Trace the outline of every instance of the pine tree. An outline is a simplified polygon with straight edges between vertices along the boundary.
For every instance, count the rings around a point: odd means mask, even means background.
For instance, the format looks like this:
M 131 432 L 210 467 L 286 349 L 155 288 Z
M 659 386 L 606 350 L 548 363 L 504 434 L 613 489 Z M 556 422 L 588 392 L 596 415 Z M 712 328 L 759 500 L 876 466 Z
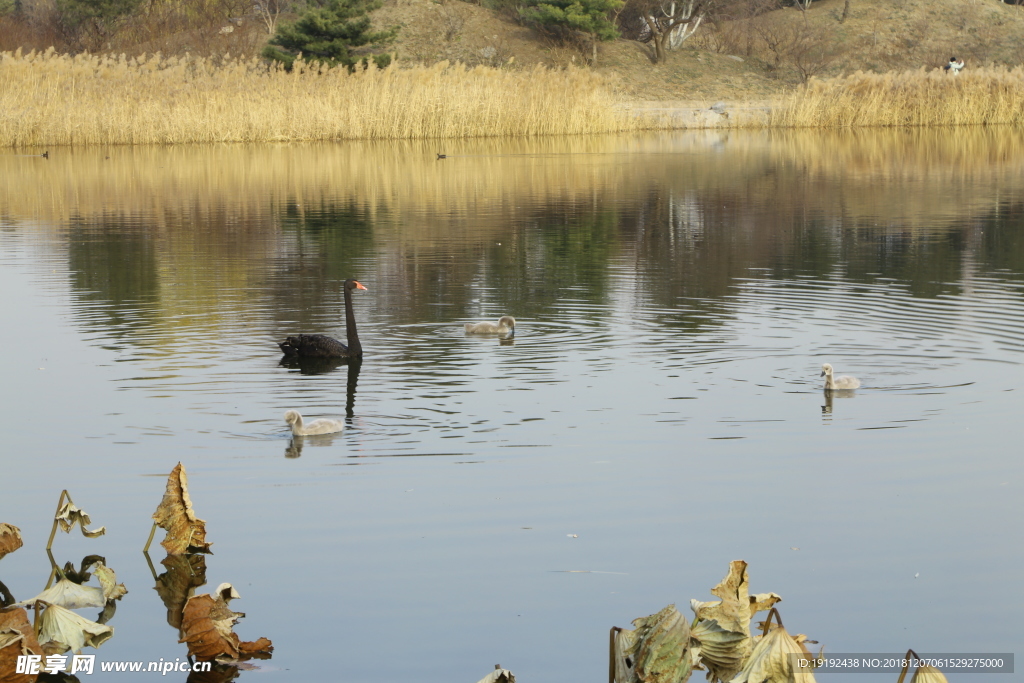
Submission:
M 275 35 L 263 52 L 265 58 L 280 61 L 289 69 L 300 54 L 305 61 L 318 61 L 333 66 L 344 65 L 352 71 L 361 60 L 365 66 L 367 57 L 359 58 L 351 54 L 352 49 L 368 45 L 379 46 L 393 39 L 397 33 L 397 28 L 381 31 L 371 31 L 371 20 L 367 13 L 382 6 L 380 0 L 332 0 L 326 6 L 312 8 L 294 22 L 279 26 Z M 390 54 L 372 54 L 372 59 L 380 68 L 390 63 Z
M 140 5 L 142 0 L 56 0 L 55 4 L 59 17 L 60 27 L 66 38 L 83 50 L 96 49 L 103 45 L 122 26 L 124 22 Z
M 613 40 L 619 35 L 614 23 L 609 17 L 609 13 L 619 9 L 624 5 L 624 0 L 545 0 L 521 11 L 522 16 L 526 19 L 537 23 L 546 28 L 552 28 L 557 32 L 576 31 L 590 35 L 592 46 L 592 63 L 596 63 L 597 53 L 597 42 Z

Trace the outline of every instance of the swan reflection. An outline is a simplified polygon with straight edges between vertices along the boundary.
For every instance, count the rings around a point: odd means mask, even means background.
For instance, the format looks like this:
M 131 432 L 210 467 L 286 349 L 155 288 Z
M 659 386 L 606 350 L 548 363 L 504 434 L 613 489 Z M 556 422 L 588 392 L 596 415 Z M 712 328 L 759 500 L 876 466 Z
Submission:
M 851 389 L 824 389 L 823 391 L 825 404 L 821 406 L 821 412 L 823 417 L 830 417 L 833 412 L 833 400 L 836 398 L 856 398 L 856 392 Z
M 347 359 L 334 357 L 332 358 L 324 358 L 292 356 L 283 356 L 279 362 L 279 366 L 291 369 L 298 369 L 301 375 L 314 375 L 323 374 L 331 371 L 343 364 L 345 364 Z
M 289 441 L 285 451 L 285 458 L 296 458 L 301 457 L 302 451 L 307 443 L 316 447 L 331 446 L 334 442 L 335 438 L 341 436 L 341 432 L 336 433 L 306 436 L 300 435 L 293 435 Z
M 294 459 L 300 457 L 307 439 L 315 446 L 328 446 L 333 443 L 335 437 L 340 436 L 341 432 L 336 432 L 332 434 L 324 434 L 313 436 L 308 436 L 293 434 L 287 446 L 284 454 L 286 458 Z M 347 361 L 346 401 L 345 410 L 346 418 L 351 419 L 354 414 L 354 402 L 362 363 L 362 359 L 354 358 Z M 300 365 L 335 363 L 330 369 L 345 361 L 345 359 L 286 359 L 281 360 L 281 365 L 288 367 Z M 303 370 L 301 374 L 317 374 L 307 372 Z

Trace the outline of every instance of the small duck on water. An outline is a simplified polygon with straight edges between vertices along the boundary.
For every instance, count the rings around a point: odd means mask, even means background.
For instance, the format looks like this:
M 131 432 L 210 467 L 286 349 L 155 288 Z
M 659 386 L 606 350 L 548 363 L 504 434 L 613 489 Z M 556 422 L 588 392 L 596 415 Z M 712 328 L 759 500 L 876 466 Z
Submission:
M 510 336 L 514 335 L 516 322 L 513 316 L 506 315 L 499 318 L 497 324 L 491 322 L 465 323 L 465 330 L 467 334 L 497 334 Z

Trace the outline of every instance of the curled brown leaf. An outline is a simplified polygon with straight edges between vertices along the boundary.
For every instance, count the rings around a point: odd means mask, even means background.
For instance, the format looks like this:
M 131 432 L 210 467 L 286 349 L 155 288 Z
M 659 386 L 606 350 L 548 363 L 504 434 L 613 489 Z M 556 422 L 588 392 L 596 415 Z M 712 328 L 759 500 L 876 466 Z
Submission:
M 83 535 L 89 538 L 95 538 L 105 534 L 105 526 L 94 530 L 90 530 L 86 527 L 91 524 L 90 516 L 83 510 L 74 505 L 69 498 L 60 508 L 55 518 L 62 531 L 69 533 L 74 526 L 78 525 Z
M 181 630 L 183 610 L 188 599 L 193 595 L 196 588 L 206 583 L 206 557 L 202 555 L 169 555 L 160 563 L 168 570 L 157 577 L 155 589 L 166 607 L 168 624 L 177 629 Z
M 23 543 L 19 528 L 10 524 L 4 523 L 0 523 L 0 558 L 22 547 Z
M 38 676 L 34 674 L 15 674 L 18 655 L 42 655 L 43 652 L 36 638 L 35 631 L 28 619 L 27 611 L 20 607 L 0 610 L 0 680 L 4 683 L 34 683 Z
M 233 625 L 243 615 L 230 610 L 221 595 L 214 597 L 209 594 L 202 594 L 190 598 L 185 605 L 181 624 L 182 638 L 178 641 L 187 643 L 190 655 L 202 661 L 219 660 L 241 660 L 262 655 L 269 656 L 273 649 L 272 642 L 265 638 L 252 642 L 240 642 L 238 637 L 233 631 Z
M 164 496 L 153 517 L 157 525 L 168 532 L 161 544 L 169 554 L 176 555 L 192 552 L 209 552 L 210 543 L 206 541 L 205 521 L 196 517 L 188 491 L 187 473 L 180 461 L 169 475 Z

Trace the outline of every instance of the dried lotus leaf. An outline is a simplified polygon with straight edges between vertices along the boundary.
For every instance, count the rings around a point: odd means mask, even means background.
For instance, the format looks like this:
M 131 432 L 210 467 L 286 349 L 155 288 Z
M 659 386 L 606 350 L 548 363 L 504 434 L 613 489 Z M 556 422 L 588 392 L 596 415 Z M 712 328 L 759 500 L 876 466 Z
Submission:
M 124 596 L 128 592 L 123 583 L 117 584 L 115 571 L 102 563 L 97 563 L 93 570 L 93 572 L 101 585 L 105 601 L 117 600 Z
M 32 599 L 17 604 L 20 606 L 30 606 L 35 605 L 37 601 L 59 606 L 67 609 L 102 608 L 106 602 L 102 589 L 92 586 L 80 585 L 66 579 L 62 579 Z
M 238 639 L 231 629 L 238 618 L 237 614 L 228 609 L 223 600 L 214 598 L 207 593 L 190 598 L 185 604 L 181 627 L 183 636 L 178 642 L 187 642 L 189 653 L 202 661 L 209 661 L 221 656 L 238 660 Z
M 612 649 L 611 653 L 614 679 L 617 683 L 682 683 L 690 677 L 693 667 L 693 659 L 689 647 L 689 623 L 672 604 L 655 614 L 633 620 L 635 630 L 613 630 Z
M 83 510 L 76 506 L 68 500 L 62 505 L 54 519 L 65 533 L 70 533 L 71 529 L 77 524 L 84 535 L 89 538 L 94 538 L 105 534 L 105 526 L 91 531 L 86 528 L 91 524 L 90 516 Z
M 613 628 L 611 635 L 611 664 L 614 669 L 612 673 L 614 683 L 637 683 L 637 678 L 635 673 L 636 651 L 638 643 L 637 631 L 633 630 Z
M 730 680 L 742 667 L 752 647 L 751 638 L 745 634 L 723 628 L 715 619 L 699 621 L 691 630 L 691 639 L 699 645 L 700 663 L 709 671 L 708 680 L 713 680 L 717 677 L 723 680 Z
M 273 650 L 272 642 L 264 637 L 252 642 L 240 642 L 238 637 L 233 631 L 233 625 L 242 615 L 229 609 L 221 596 L 214 597 L 209 594 L 202 594 L 190 598 L 185 604 L 181 624 L 182 638 L 178 641 L 187 643 L 190 654 L 202 661 L 219 660 L 238 660 L 253 657 L 267 658 Z
M 741 670 L 729 683 L 816 683 L 813 674 L 810 670 L 794 667 L 795 660 L 800 658 L 812 659 L 811 655 L 801 642 L 789 635 L 782 626 L 773 629 L 767 634 L 759 639 Z
M 690 631 L 688 620 L 671 605 L 648 619 L 645 633 L 639 634 L 639 643 L 637 649 L 635 670 L 640 683 L 683 683 L 691 676 L 693 666 L 688 647 Z M 652 622 L 652 617 L 659 617 Z
M 751 603 L 748 592 L 749 578 L 746 571 L 747 563 L 741 560 L 731 562 L 728 575 L 714 588 L 710 592 L 721 599 L 719 603 L 702 604 L 696 615 L 702 620 L 715 620 L 724 629 L 745 634 L 749 637 L 750 609 Z
M 271 641 L 265 637 L 261 637 L 256 641 L 240 641 L 238 648 L 242 658 L 246 658 L 250 657 L 260 659 L 270 659 L 274 648 Z
M 153 517 L 157 525 L 167 531 L 166 537 L 161 543 L 168 554 L 175 555 L 191 552 L 209 552 L 210 543 L 206 541 L 205 521 L 200 519 L 195 515 L 188 490 L 187 474 L 183 465 L 179 462 L 169 475 L 164 496 Z
M 947 679 L 938 668 L 926 665 L 918 668 L 911 680 L 911 683 L 948 683 Z
M 113 628 L 84 618 L 73 612 L 57 605 L 48 604 L 41 617 L 41 625 L 39 631 L 39 640 L 44 651 L 49 654 L 66 652 L 70 650 L 76 652 L 87 646 L 97 648 L 113 635 Z
M 190 555 L 169 555 L 160 562 L 168 570 L 157 577 L 156 589 L 167 610 L 167 623 L 174 628 L 180 630 L 184 607 L 187 601 L 194 593 L 196 588 L 206 583 L 206 556 L 198 554 Z
M 17 657 L 25 655 L 42 655 L 43 652 L 36 638 L 35 631 L 24 608 L 13 608 L 0 609 L 0 679 L 5 683 L 35 683 L 37 676 L 33 674 L 16 674 Z
M 496 666 L 495 670 L 491 672 L 486 676 L 478 681 L 477 683 L 515 683 L 516 679 L 512 672 L 508 670 L 499 668 L 501 666 Z
M 749 596 L 750 605 L 749 610 L 751 617 L 758 612 L 770 609 L 777 603 L 782 601 L 781 597 L 774 593 L 763 593 Z
M 19 528 L 10 524 L 4 523 L 0 523 L 0 558 L 22 547 L 23 543 Z

